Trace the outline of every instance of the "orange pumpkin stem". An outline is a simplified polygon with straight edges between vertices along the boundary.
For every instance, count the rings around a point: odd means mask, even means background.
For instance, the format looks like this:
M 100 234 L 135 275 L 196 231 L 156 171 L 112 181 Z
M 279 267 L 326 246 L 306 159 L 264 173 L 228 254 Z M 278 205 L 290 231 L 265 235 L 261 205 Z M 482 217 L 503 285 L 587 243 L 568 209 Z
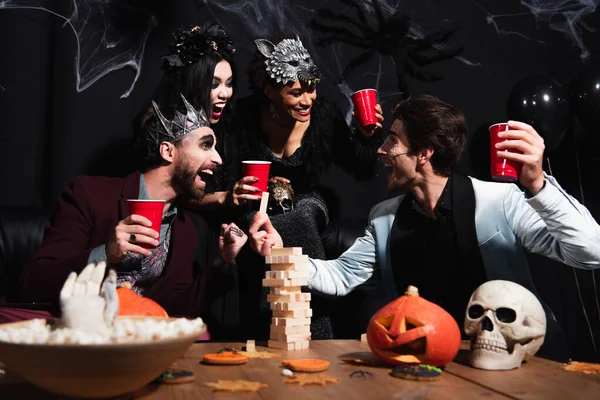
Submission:
M 414 286 L 410 285 L 406 288 L 405 295 L 410 296 L 419 296 L 418 288 Z

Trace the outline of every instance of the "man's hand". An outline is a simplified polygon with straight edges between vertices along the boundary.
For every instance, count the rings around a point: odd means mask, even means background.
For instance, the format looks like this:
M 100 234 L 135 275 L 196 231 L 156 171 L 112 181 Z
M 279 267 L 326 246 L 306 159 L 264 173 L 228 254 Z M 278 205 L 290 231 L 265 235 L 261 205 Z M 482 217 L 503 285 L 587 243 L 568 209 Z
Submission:
M 539 135 L 533 127 L 525 123 L 516 121 L 508 121 L 509 130 L 498 133 L 499 138 L 508 139 L 507 141 L 501 142 L 496 145 L 498 157 L 519 162 L 523 164 L 519 179 L 520 183 L 534 196 L 544 187 L 543 160 L 543 156 L 545 147 L 543 138 Z M 517 151 L 520 153 L 515 153 L 504 151 L 508 149 Z
M 101 262 L 97 265 L 89 264 L 78 275 L 72 271 L 64 284 L 60 294 L 60 300 L 63 323 L 65 327 L 93 333 L 108 333 L 113 324 L 118 313 L 119 305 L 117 293 L 117 280 L 115 271 L 111 269 L 103 283 L 106 266 L 106 262 Z
M 247 235 L 233 223 L 229 224 L 221 224 L 221 233 L 219 239 L 219 244 L 221 259 L 227 263 L 233 263 L 235 259 L 248 239 Z
M 377 104 L 375 107 L 376 115 L 376 117 L 378 121 L 375 126 L 368 126 L 367 129 L 359 125 L 359 131 L 364 135 L 362 136 L 369 137 L 373 135 L 373 134 L 382 129 L 382 123 L 384 120 L 383 113 L 381 105 Z M 354 116 L 354 112 L 351 114 Z
M 152 255 L 151 251 L 139 245 L 144 244 L 155 247 L 159 245 L 159 233 L 150 227 L 152 225 L 150 220 L 140 215 L 133 214 L 119 222 L 115 228 L 113 234 L 106 247 L 106 256 L 108 263 L 113 264 L 120 263 L 126 256 L 128 252 L 136 253 L 147 257 Z M 160 226 L 155 228 L 160 231 Z
M 262 256 L 267 256 L 271 254 L 271 248 L 276 247 L 283 247 L 283 242 L 279 234 L 272 225 L 268 215 L 258 212 L 254 216 L 249 229 L 250 240 L 250 244 L 253 250 Z M 258 230 L 264 225 L 265 230 Z

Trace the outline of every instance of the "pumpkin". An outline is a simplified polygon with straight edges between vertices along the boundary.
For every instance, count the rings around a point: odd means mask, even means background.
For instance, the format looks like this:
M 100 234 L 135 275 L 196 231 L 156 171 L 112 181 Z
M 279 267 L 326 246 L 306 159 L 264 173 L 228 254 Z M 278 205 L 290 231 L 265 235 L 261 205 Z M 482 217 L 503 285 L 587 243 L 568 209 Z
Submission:
M 388 304 L 374 314 L 369 323 L 367 331 L 367 341 L 373 353 L 384 362 L 395 365 L 413 363 L 432 365 L 437 367 L 442 366 L 452 361 L 457 354 L 460 346 L 461 336 L 459 328 L 453 317 L 441 307 L 420 297 L 417 288 L 409 285 L 404 295 Z
M 153 300 L 139 295 L 132 290 L 132 286 L 130 282 L 123 282 L 117 289 L 117 293 L 119 300 L 119 309 L 118 316 L 145 316 L 168 317 L 166 310 Z

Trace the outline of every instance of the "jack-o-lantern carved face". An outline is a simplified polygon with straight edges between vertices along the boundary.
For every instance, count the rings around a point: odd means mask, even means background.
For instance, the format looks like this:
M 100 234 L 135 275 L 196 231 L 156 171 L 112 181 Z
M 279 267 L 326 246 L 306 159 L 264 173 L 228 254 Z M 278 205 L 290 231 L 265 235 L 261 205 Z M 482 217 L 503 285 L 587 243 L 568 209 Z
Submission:
M 418 296 L 418 290 L 410 285 L 405 295 L 390 303 L 377 312 L 372 318 L 367 329 L 367 339 L 373 353 L 384 361 L 391 364 L 412 363 L 420 363 L 437 366 L 442 366 L 453 360 L 458 352 L 460 344 L 460 330 L 454 318 L 441 307 Z

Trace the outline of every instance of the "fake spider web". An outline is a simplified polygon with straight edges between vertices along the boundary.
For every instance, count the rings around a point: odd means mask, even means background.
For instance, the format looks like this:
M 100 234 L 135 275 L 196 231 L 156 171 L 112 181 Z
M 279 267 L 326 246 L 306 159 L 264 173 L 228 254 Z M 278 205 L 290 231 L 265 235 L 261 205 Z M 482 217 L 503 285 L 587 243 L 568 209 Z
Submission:
M 155 15 L 145 9 L 125 1 L 72 0 L 70 6 L 64 2 L 51 2 L 20 0 L 0 0 L 0 10 L 19 10 L 25 12 L 43 12 L 48 13 L 64 21 L 62 26 L 71 30 L 76 38 L 76 50 L 74 59 L 76 78 L 76 91 L 82 92 L 108 74 L 129 67 L 135 74 L 129 87 L 122 93 L 121 98 L 126 98 L 131 94 L 140 75 L 143 56 L 149 33 L 158 24 Z

